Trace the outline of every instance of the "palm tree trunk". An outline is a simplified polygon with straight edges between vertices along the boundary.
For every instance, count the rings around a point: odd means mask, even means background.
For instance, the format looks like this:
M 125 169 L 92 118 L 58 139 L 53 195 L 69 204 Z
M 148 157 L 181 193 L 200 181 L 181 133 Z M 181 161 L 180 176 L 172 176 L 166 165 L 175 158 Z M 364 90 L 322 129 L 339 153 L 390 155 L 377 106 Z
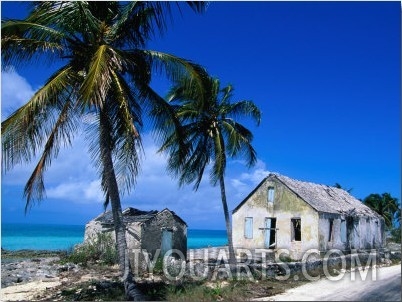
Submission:
M 125 229 L 118 186 L 114 169 L 110 139 L 107 115 L 101 109 L 100 118 L 100 138 L 101 158 L 103 166 L 103 175 L 107 188 L 107 193 L 109 197 L 112 211 L 116 237 L 116 244 L 118 252 L 118 260 L 121 274 L 125 289 L 126 299 L 133 301 L 143 300 L 143 296 L 142 294 L 134 282 L 129 260 L 127 245 L 125 234 Z
M 227 204 L 225 188 L 224 178 L 222 175 L 220 178 L 220 182 L 221 196 L 224 213 L 228 239 L 229 259 L 229 263 L 231 267 L 237 266 L 236 265 L 236 259 L 233 244 L 232 235 L 232 231 L 229 213 Z

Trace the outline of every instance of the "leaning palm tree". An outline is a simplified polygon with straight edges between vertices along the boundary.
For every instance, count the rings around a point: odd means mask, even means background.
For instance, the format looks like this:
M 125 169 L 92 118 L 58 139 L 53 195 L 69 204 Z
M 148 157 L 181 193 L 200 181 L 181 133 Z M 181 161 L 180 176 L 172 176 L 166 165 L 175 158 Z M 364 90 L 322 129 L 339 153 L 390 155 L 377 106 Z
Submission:
M 368 206 L 375 211 L 384 218 L 385 225 L 390 230 L 395 222 L 400 221 L 400 210 L 397 198 L 392 197 L 390 193 L 384 193 L 382 194 L 371 194 L 364 199 L 363 203 Z
M 226 168 L 227 158 L 236 157 L 244 157 L 246 162 L 249 167 L 256 163 L 256 153 L 251 144 L 253 137 L 252 133 L 235 119 L 245 116 L 253 118 L 259 124 L 261 117 L 260 111 L 253 102 L 245 100 L 231 103 L 233 87 L 229 85 L 221 90 L 219 81 L 205 74 L 202 78 L 203 84 L 203 91 L 197 90 L 194 81 L 187 77 L 182 78 L 172 88 L 167 98 L 174 107 L 177 117 L 182 122 L 185 138 L 189 151 L 183 160 L 179 137 L 173 132 L 164 142 L 159 151 L 167 151 L 169 155 L 168 168 L 179 180 L 179 185 L 194 183 L 194 190 L 198 189 L 205 170 L 212 162 L 212 168 L 210 172 L 210 181 L 214 186 L 219 182 L 228 238 L 229 260 L 231 265 L 236 264 L 232 238 L 232 232 L 227 202 L 224 177 Z
M 105 196 L 105 207 L 110 203 L 113 215 L 119 264 L 128 299 L 140 298 L 140 294 L 133 281 L 127 253 L 127 248 L 120 196 L 132 188 L 138 175 L 142 148 L 140 134 L 143 110 L 157 110 L 164 113 L 153 119 L 155 127 L 161 119 L 174 118 L 168 103 L 150 88 L 151 75 L 155 70 L 164 71 L 170 79 L 174 80 L 184 73 L 194 78 L 201 67 L 186 60 L 164 53 L 145 49 L 147 41 L 157 33 L 165 31 L 167 17 L 171 17 L 171 2 L 128 2 L 62 1 L 35 2 L 27 18 L 23 20 L 2 20 L 2 52 L 3 66 L 20 65 L 42 57 L 58 64 L 59 68 L 24 106 L 18 109 L 2 123 L 2 166 L 6 171 L 23 162 L 28 162 L 39 156 L 39 160 L 25 187 L 26 211 L 35 203 L 44 198 L 44 173 L 63 145 L 70 145 L 80 126 L 84 125 L 89 132 L 88 145 L 101 179 L 101 186 Z M 201 12 L 206 4 L 202 2 L 187 2 L 195 12 Z

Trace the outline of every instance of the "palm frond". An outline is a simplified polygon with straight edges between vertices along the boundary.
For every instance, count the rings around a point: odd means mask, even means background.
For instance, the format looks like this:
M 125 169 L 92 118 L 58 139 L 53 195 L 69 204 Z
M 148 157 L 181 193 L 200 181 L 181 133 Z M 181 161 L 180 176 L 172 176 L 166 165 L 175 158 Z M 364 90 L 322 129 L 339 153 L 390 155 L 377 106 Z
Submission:
M 193 190 L 198 190 L 200 184 L 203 177 L 204 172 L 210 161 L 213 154 L 213 146 L 211 146 L 210 140 L 204 135 L 198 135 L 192 132 L 190 136 L 189 141 L 192 145 L 191 150 L 183 165 L 177 165 L 177 162 L 169 162 L 169 167 L 171 171 L 176 171 L 176 173 L 180 175 L 179 182 L 180 186 L 194 182 Z
M 222 123 L 222 131 L 226 137 L 226 141 L 227 151 L 230 157 L 234 157 L 245 158 L 248 167 L 252 166 L 256 163 L 257 159 L 256 152 L 252 145 L 253 135 L 250 130 L 249 130 L 242 125 L 230 119 L 225 119 Z
M 190 7 L 190 8 L 199 13 L 202 13 L 206 11 L 210 3 L 210 1 L 186 1 L 186 2 Z
M 116 132 L 115 164 L 116 174 L 119 185 L 122 189 L 123 195 L 125 190 L 129 192 L 131 187 L 135 184 L 136 178 L 139 172 L 141 154 L 143 151 L 139 129 L 142 125 L 141 116 L 141 110 L 139 105 L 133 96 L 129 87 L 124 80 L 117 74 L 113 72 L 113 100 L 110 100 L 110 105 L 116 108 L 114 109 L 110 108 L 109 112 L 117 111 L 113 119 L 115 124 Z
M 25 213 L 31 207 L 33 202 L 43 200 L 45 189 L 43 176 L 46 170 L 51 164 L 52 159 L 57 157 L 61 145 L 71 144 L 72 135 L 76 132 L 78 114 L 73 103 L 69 101 L 70 97 L 66 97 L 63 108 L 61 110 L 57 120 L 50 134 L 49 135 L 42 154 L 24 189 L 24 197 L 26 197 L 26 202 Z
M 112 79 L 111 72 L 109 68 L 109 64 L 111 63 L 112 57 L 110 54 L 109 47 L 106 45 L 100 45 L 94 54 L 90 63 L 88 72 L 82 85 L 80 89 L 80 94 L 82 98 L 84 105 L 88 107 L 95 106 L 100 108 L 103 104 L 103 100 L 105 100 L 111 84 Z
M 92 1 L 44 1 L 42 2 L 36 2 L 33 10 L 27 19 L 28 21 L 48 26 L 53 28 L 57 28 L 71 36 L 77 33 L 80 34 L 83 41 L 90 41 L 92 33 L 97 32 L 100 22 L 92 13 L 91 4 Z M 108 7 L 108 1 L 102 4 Z
M 253 136 L 249 130 L 234 119 L 246 116 L 253 117 L 259 123 L 261 115 L 259 109 L 250 101 L 241 101 L 231 104 L 231 100 L 233 89 L 230 85 L 220 90 L 220 80 L 209 77 L 203 69 L 199 75 L 199 83 L 188 77 L 179 78 L 169 92 L 167 98 L 171 104 L 175 106 L 175 114 L 183 125 L 184 133 L 184 141 L 189 144 L 188 153 L 185 158 L 185 164 L 178 162 L 177 145 L 178 136 L 174 134 L 169 135 L 162 145 L 161 151 L 166 151 L 169 155 L 169 161 L 168 168 L 175 176 L 179 176 L 180 185 L 194 182 L 194 190 L 198 189 L 204 170 L 211 161 L 213 165 L 209 177 L 212 184 L 215 185 L 224 177 L 226 166 L 227 157 L 245 157 L 248 166 L 254 165 L 257 159 L 256 152 L 251 144 Z M 201 90 L 197 90 L 197 84 L 201 84 Z
M 261 121 L 261 115 L 262 115 L 260 110 L 252 101 L 242 100 L 244 101 L 239 101 L 228 105 L 227 111 L 227 115 L 232 117 L 236 119 L 236 118 L 245 117 L 249 117 L 255 120 L 258 127 Z
M 148 40 L 154 35 L 155 29 L 153 25 L 153 20 L 156 16 L 157 12 L 151 7 L 149 7 L 148 2 L 142 1 L 131 1 L 120 10 L 119 17 L 111 28 L 109 35 L 115 46 L 126 46 L 130 48 L 143 48 Z
M 55 123 L 54 118 L 54 110 L 59 110 L 64 107 L 63 102 L 71 92 L 69 88 L 76 80 L 70 66 L 66 66 L 55 73 L 42 88 L 38 90 L 28 103 L 21 107 L 2 123 L 1 129 L 2 133 L 2 143 L 3 157 L 2 164 L 6 171 L 18 164 L 29 161 L 36 155 L 38 149 L 43 143 L 46 137 L 51 133 Z
M 192 86 L 195 91 L 198 95 L 202 94 L 204 90 L 203 83 L 207 74 L 206 70 L 201 66 L 188 60 L 169 54 L 151 50 L 147 50 L 142 52 L 148 56 L 152 66 L 156 72 L 165 74 L 171 81 L 175 82 L 179 82 L 183 77 L 187 77 L 190 81 L 194 81 Z
M 10 65 L 18 66 L 30 60 L 34 57 L 38 57 L 46 53 L 48 59 L 55 59 L 62 53 L 63 49 L 62 45 L 63 33 L 52 28 L 30 22 L 15 20 L 10 20 L 2 23 L 2 37 L 1 48 L 2 58 L 5 66 Z

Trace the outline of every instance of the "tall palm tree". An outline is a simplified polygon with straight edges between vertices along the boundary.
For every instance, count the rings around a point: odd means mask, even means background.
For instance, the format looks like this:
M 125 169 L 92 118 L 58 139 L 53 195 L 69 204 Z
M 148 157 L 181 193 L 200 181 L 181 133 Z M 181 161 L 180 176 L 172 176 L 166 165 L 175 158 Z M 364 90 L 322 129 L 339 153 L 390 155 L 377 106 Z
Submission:
M 72 143 L 72 139 L 81 125 L 86 125 L 92 135 L 88 136 L 89 148 L 101 179 L 101 186 L 105 196 L 105 207 L 110 203 L 113 215 L 120 268 L 128 299 L 142 298 L 134 284 L 128 259 L 124 225 L 121 207 L 120 194 L 128 192 L 135 182 L 138 173 L 142 149 L 140 132 L 142 124 L 142 110 L 158 110 L 161 114 L 153 120 L 155 126 L 162 120 L 173 116 L 171 108 L 150 86 L 151 75 L 155 70 L 164 71 L 170 79 L 174 80 L 184 73 L 195 78 L 201 67 L 186 60 L 164 53 L 145 49 L 147 41 L 157 33 L 162 33 L 166 28 L 166 18 L 171 16 L 171 2 L 150 2 L 138 1 L 121 3 L 117 2 L 75 1 L 34 2 L 27 19 L 2 21 L 2 58 L 5 66 L 29 63 L 34 59 L 44 58 L 62 65 L 34 95 L 27 103 L 17 110 L 2 123 L 2 164 L 6 171 L 18 164 L 31 161 L 39 154 L 39 160 L 25 187 L 26 211 L 35 203 L 44 198 L 44 174 L 61 147 Z M 205 2 L 187 2 L 194 11 L 202 12 L 205 7 Z
M 390 193 L 384 193 L 382 194 L 371 194 L 364 199 L 363 203 L 368 206 L 375 211 L 384 218 L 384 221 L 387 228 L 390 229 L 392 228 L 394 221 L 400 221 L 400 210 L 397 198 L 392 197 Z
M 198 189 L 205 170 L 211 162 L 212 168 L 209 174 L 211 183 L 214 186 L 219 182 L 228 238 L 229 256 L 230 265 L 236 264 L 232 238 L 232 231 L 227 203 L 224 177 L 226 168 L 227 158 L 238 157 L 244 157 L 246 162 L 249 167 L 256 163 L 256 153 L 251 144 L 253 137 L 252 133 L 235 119 L 246 116 L 253 118 L 259 124 L 261 117 L 261 112 L 252 101 L 244 100 L 232 103 L 233 87 L 229 85 L 221 89 L 219 80 L 204 74 L 203 79 L 203 92 L 195 89 L 196 82 L 186 77 L 182 78 L 172 88 L 167 98 L 175 108 L 176 115 L 182 123 L 185 136 L 189 151 L 184 158 L 178 143 L 179 138 L 175 132 L 167 138 L 159 151 L 167 151 L 169 155 L 168 168 L 179 180 L 179 185 L 194 183 L 194 190 Z

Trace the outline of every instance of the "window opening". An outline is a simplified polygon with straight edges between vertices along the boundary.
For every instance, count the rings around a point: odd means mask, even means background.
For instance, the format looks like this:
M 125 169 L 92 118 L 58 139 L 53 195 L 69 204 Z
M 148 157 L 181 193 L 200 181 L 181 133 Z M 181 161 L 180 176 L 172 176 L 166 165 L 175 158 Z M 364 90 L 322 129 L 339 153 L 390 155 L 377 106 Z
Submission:
M 334 241 L 333 240 L 333 219 L 329 219 L 329 231 L 328 242 Z
M 291 218 L 292 234 L 292 241 L 301 241 L 301 219 L 299 218 L 293 218 L 292 220 Z
M 274 187 L 269 187 L 268 190 L 268 202 L 269 202 L 273 203 L 274 201 L 275 190 Z
M 253 218 L 251 217 L 246 217 L 245 220 L 245 224 L 244 235 L 246 239 L 252 239 L 253 237 Z
M 340 230 L 341 236 L 341 241 L 344 243 L 346 243 L 347 239 L 347 233 L 346 224 L 346 220 L 341 220 Z

